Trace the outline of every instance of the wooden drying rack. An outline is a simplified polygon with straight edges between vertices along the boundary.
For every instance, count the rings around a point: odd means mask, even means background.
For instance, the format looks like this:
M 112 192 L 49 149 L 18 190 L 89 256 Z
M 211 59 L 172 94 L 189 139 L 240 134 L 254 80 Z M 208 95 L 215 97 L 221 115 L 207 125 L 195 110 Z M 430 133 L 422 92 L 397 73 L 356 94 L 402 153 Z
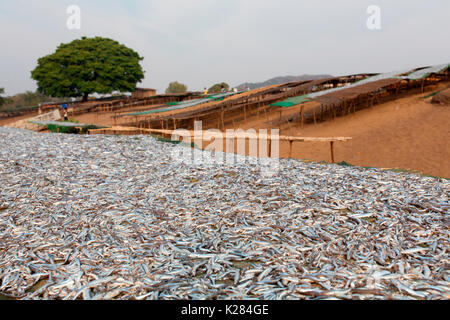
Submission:
M 250 139 L 263 139 L 269 142 L 269 158 L 272 154 L 271 142 L 274 140 L 283 141 L 288 141 L 290 145 L 289 158 L 292 158 L 293 142 L 330 142 L 331 162 L 335 164 L 334 149 L 334 142 L 345 142 L 353 139 L 350 137 L 309 137 L 287 136 L 279 135 L 281 136 L 260 134 L 238 133 L 234 132 L 232 133 L 220 132 L 225 139 Z M 199 130 L 198 131 L 153 129 L 130 127 L 119 127 L 115 127 L 98 129 L 92 129 L 88 130 L 88 134 L 121 134 L 125 133 L 129 135 L 140 134 L 149 134 L 153 133 L 171 137 L 174 133 L 180 136 L 187 136 L 187 134 L 183 135 L 182 132 L 189 132 L 190 137 L 209 141 L 215 136 L 214 132 L 203 131 Z

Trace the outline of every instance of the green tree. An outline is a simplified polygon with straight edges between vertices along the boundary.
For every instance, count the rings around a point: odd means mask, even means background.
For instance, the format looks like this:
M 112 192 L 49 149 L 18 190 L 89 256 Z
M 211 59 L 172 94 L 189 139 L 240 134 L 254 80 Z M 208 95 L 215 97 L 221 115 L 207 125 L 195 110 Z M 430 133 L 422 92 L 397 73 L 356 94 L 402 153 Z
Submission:
M 229 85 L 227 83 L 223 82 L 222 83 L 218 83 L 214 85 L 210 88 L 208 90 L 209 93 L 218 93 L 222 91 L 222 89 L 226 89 L 224 90 L 227 91 L 229 90 Z
M 13 99 L 12 101 L 11 97 L 6 96 L 2 96 L 5 92 L 4 88 L 0 88 L 0 107 L 5 106 L 6 106 L 11 103 L 12 103 Z
M 39 92 L 26 91 L 25 93 L 22 93 L 18 95 L 23 101 L 24 106 L 34 106 L 39 104 L 40 103 L 45 102 L 49 102 L 49 97 L 45 96 L 45 95 Z
M 0 88 L 0 106 L 4 105 L 5 104 L 7 99 L 6 98 L 1 96 L 2 95 L 3 95 L 5 91 L 4 92 L 4 88 Z
M 168 93 L 183 93 L 187 92 L 187 86 L 176 81 L 175 82 L 171 82 L 165 92 Z
M 135 51 L 113 40 L 99 37 L 91 38 L 84 37 L 79 40 L 75 40 L 67 44 L 61 44 L 53 54 L 40 58 L 37 66 L 31 73 L 31 78 L 37 81 L 38 91 L 47 96 L 60 97 L 83 97 L 83 101 L 87 100 L 89 94 L 94 93 L 108 94 L 114 91 L 127 92 L 134 92 L 137 83 L 142 81 L 145 73 L 139 63 L 143 58 Z

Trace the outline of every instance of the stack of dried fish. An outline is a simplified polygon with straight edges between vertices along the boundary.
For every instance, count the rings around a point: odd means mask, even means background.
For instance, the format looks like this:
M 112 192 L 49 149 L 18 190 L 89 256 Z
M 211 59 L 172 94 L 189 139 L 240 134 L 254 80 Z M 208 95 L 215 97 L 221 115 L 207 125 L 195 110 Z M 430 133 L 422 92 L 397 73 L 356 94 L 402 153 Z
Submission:
M 449 244 L 449 184 L 447 180 L 378 170 L 286 160 L 280 160 L 280 171 L 272 177 L 263 177 L 257 165 L 249 163 L 191 165 L 174 161 L 170 151 L 180 146 L 161 142 L 147 136 L 97 136 L 41 134 L 10 128 L 0 128 L 0 294 L 22 299 L 450 299 Z

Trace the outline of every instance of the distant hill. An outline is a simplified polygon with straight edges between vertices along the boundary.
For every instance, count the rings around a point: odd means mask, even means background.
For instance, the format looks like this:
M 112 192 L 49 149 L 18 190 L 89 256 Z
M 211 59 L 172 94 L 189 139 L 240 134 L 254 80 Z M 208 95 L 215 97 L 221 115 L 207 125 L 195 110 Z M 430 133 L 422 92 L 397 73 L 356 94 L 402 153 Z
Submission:
M 303 75 L 299 76 L 282 76 L 273 78 L 263 82 L 255 83 L 244 83 L 236 87 L 239 89 L 245 88 L 249 87 L 251 90 L 268 86 L 285 83 L 290 82 L 302 81 L 313 80 L 332 77 L 331 75 Z

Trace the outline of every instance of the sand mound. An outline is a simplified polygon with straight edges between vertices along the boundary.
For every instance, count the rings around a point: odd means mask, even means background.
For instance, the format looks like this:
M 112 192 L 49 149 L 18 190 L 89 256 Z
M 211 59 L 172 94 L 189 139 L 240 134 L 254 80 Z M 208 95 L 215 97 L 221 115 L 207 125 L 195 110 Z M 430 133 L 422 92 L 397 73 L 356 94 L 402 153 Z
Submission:
M 433 97 L 432 101 L 431 101 L 433 104 L 450 105 L 450 88 L 446 89 L 447 90 L 442 91 Z

